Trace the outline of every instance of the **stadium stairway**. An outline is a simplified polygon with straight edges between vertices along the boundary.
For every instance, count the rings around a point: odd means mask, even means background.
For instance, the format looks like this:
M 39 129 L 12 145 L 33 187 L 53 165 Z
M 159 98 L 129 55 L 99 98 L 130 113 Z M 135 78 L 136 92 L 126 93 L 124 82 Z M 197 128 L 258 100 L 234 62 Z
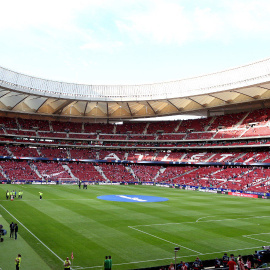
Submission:
M 163 174 L 166 169 L 166 167 L 164 167 L 160 168 L 160 169 L 157 173 L 153 179 L 154 183 L 155 182 L 157 178 L 158 178 L 160 174 Z
M 110 182 L 110 181 L 106 176 L 102 170 L 99 166 L 94 166 L 95 168 L 100 174 L 104 179 L 105 180 L 107 181 L 105 182 Z
M 68 173 L 71 177 L 72 178 L 76 179 L 77 177 L 73 174 L 71 170 L 68 166 L 69 165 L 62 165 L 63 167 Z
M 182 120 L 180 120 L 176 127 L 174 131 L 176 133 L 178 130 L 182 122 Z
M 8 176 L 4 171 L 1 165 L 0 167 L 0 172 L 9 182 L 11 180 Z
M 11 150 L 10 150 L 8 146 L 6 146 L 6 149 L 8 153 L 9 153 L 12 158 L 14 155 Z
M 151 123 L 147 123 L 145 128 L 143 132 L 143 134 L 147 134 L 147 130 L 150 124 Z
M 43 180 L 41 181 L 45 181 L 45 178 L 41 175 L 36 166 L 32 163 L 28 165 L 30 166 L 30 168 Z
M 130 166 L 126 166 L 125 169 L 135 178 L 133 179 L 138 179 L 132 168 Z
M 238 127 L 242 125 L 243 121 L 248 117 L 249 113 L 250 112 L 246 113 L 246 115 L 238 122 L 236 126 Z

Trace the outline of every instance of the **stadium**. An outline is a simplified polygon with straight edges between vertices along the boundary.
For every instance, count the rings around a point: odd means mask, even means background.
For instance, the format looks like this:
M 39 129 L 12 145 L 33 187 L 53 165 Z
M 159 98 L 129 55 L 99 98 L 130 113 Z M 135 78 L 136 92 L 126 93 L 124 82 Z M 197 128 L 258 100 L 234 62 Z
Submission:
M 23 190 L 23 199 L 1 200 L 1 213 L 8 227 L 9 220 L 14 219 L 20 224 L 22 236 L 27 246 L 36 252 L 35 256 L 46 257 L 46 269 L 58 269 L 61 259 L 72 252 L 75 257 L 73 269 L 102 269 L 102 257 L 112 254 L 115 269 L 136 269 L 171 264 L 175 246 L 180 246 L 179 259 L 192 260 L 195 255 L 207 260 L 223 254 L 226 250 L 246 255 L 268 242 L 268 200 L 254 201 L 250 198 L 270 198 L 269 158 L 269 125 L 270 59 L 233 69 L 192 79 L 152 85 L 104 87 L 68 84 L 34 78 L 2 68 L 0 73 L 1 101 L 1 193 L 3 198 L 7 189 Z M 177 112 L 202 112 L 208 117 L 191 120 L 165 121 L 129 121 L 130 119 L 161 115 L 171 115 Z M 168 202 L 151 202 L 145 207 L 144 198 L 137 200 L 140 195 L 167 198 Z M 104 195 L 127 197 L 127 202 L 113 199 L 100 203 L 98 197 Z M 87 192 L 77 188 L 79 182 L 86 184 Z M 40 189 L 44 194 L 43 201 L 37 201 Z M 132 195 L 140 206 L 130 202 Z M 218 237 L 222 244 L 215 243 Z
M 3 12 L 0 21 L 0 132 L 0 243 L 1 249 L 0 270 L 14 269 L 14 259 L 21 253 L 20 269 L 63 269 L 67 256 L 72 270 L 102 269 L 127 270 L 135 269 L 170 270 L 200 270 L 204 268 L 228 269 L 223 261 L 224 254 L 242 255 L 245 263 L 251 258 L 253 267 L 246 265 L 246 269 L 261 267 L 268 270 L 270 237 L 269 225 L 270 181 L 270 58 L 257 58 L 246 65 L 247 55 L 236 68 L 217 69 L 199 76 L 188 76 L 184 79 L 158 80 L 153 83 L 85 83 L 48 79 L 42 68 L 47 64 L 39 59 L 34 63 L 32 59 L 50 50 L 44 38 L 39 53 L 33 50 L 40 44 L 31 41 L 32 55 L 24 46 L 30 35 L 22 31 L 26 38 L 17 44 L 26 58 L 15 59 L 25 67 L 26 72 L 20 72 L 11 56 L 5 58 L 5 41 L 9 39 L 8 33 L 3 32 L 7 12 Z M 182 14 L 175 1 L 170 1 L 169 6 L 163 6 L 163 1 L 156 1 L 164 7 L 158 15 L 158 33 L 165 29 L 166 43 L 175 38 L 183 48 L 178 32 L 167 31 L 166 22 L 159 16 L 171 8 L 172 25 L 189 27 L 187 21 L 174 19 Z M 104 47 L 90 39 L 90 43 L 81 45 L 80 49 L 95 49 L 100 61 L 118 50 L 126 56 L 123 44 L 110 39 L 108 55 Z M 63 16 L 57 33 L 49 27 L 44 31 L 49 36 L 70 35 L 67 29 L 71 28 L 76 39 L 87 36 L 85 28 L 83 33 Z M 52 15 L 43 5 L 44 13 L 52 22 L 61 15 L 61 11 L 71 7 L 67 0 L 60 5 L 54 0 Z M 151 58 L 131 51 L 139 61 L 145 57 L 145 61 L 139 67 L 145 73 L 144 64 L 150 70 L 146 77 L 155 72 L 154 65 L 163 66 L 168 62 L 155 62 L 150 69 L 146 62 Z M 32 19 L 39 20 L 29 11 L 18 12 L 14 10 L 14 21 L 22 13 L 26 21 L 20 20 L 19 32 Z M 116 23 L 122 34 L 135 30 L 118 19 Z M 65 73 L 66 69 L 54 68 L 53 56 L 49 60 L 51 70 L 57 74 Z M 210 18 L 208 9 L 201 13 L 196 9 L 198 18 Z M 130 43 L 141 46 L 142 42 L 136 33 Z M 122 67 L 120 78 L 125 78 L 124 69 L 131 70 L 116 57 Z M 105 268 L 105 256 L 112 256 L 112 266 Z M 112 75 L 116 74 L 111 66 L 112 58 L 107 58 L 106 62 Z M 210 65 L 215 49 L 209 45 L 212 54 L 206 58 Z M 89 17 L 96 16 L 85 7 L 84 13 Z M 233 55 L 228 61 L 231 67 L 238 55 Z M 111 76 L 102 65 L 102 77 Z M 258 25 L 254 23 L 255 33 L 249 28 L 255 37 L 259 31 Z M 58 43 L 60 50 L 68 62 L 69 57 Z M 145 18 L 140 14 L 139 21 L 149 20 L 151 12 Z M 43 27 L 45 17 L 37 9 Z M 41 35 L 38 22 L 33 31 Z M 203 262 L 198 267 L 192 263 L 198 259 Z M 142 23 L 147 35 L 150 26 Z M 190 263 L 188 268 L 183 268 L 183 261 Z M 150 43 L 151 51 L 159 45 Z M 168 57 L 163 43 L 164 58 Z M 192 54 L 186 56 L 192 64 Z M 206 60 L 202 70 L 208 70 Z M 40 75 L 32 75 L 35 68 Z M 207 24 L 207 35 L 212 28 Z M 154 57 L 161 59 L 155 50 Z M 101 33 L 107 33 L 103 28 L 99 28 Z M 13 68 L 6 68 L 2 62 L 7 64 Z M 15 49 L 12 53 L 18 57 L 18 53 Z M 13 230 L 13 222 L 18 231 Z M 114 13 L 116 8 L 109 6 Z M 268 36 L 266 29 L 263 36 Z

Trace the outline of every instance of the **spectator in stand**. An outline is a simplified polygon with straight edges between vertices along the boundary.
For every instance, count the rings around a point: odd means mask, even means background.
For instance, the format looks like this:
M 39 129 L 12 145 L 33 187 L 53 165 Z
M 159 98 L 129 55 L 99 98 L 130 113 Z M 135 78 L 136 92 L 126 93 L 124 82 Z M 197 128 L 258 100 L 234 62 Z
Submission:
M 247 270 L 250 270 L 252 266 L 252 262 L 250 257 L 249 255 L 247 259 L 246 266 Z
M 221 268 L 221 262 L 217 257 L 215 260 L 215 268 Z
M 195 270 L 201 270 L 202 265 L 198 258 L 198 256 L 192 265 L 192 268 Z
M 199 257 L 195 258 L 199 261 L 200 265 L 200 269 L 203 269 L 203 265 L 201 259 L 200 261 Z
M 181 270 L 183 265 L 183 261 L 181 261 L 178 265 L 176 269 L 179 270 Z
M 227 265 L 229 261 L 229 256 L 228 258 L 227 253 L 224 253 L 223 257 L 222 258 L 223 267 L 227 267 Z
M 188 267 L 184 261 L 182 264 L 181 270 L 187 270 L 188 268 Z
M 258 267 L 258 255 L 256 249 L 253 255 L 253 267 L 256 268 Z
M 175 270 L 174 264 L 172 263 L 171 263 L 168 269 L 169 270 Z
M 229 268 L 229 270 L 235 270 L 235 269 L 237 265 L 238 264 L 234 261 L 235 260 L 231 258 L 227 263 L 227 265 Z
M 238 263 L 240 259 L 241 261 L 242 256 L 240 255 L 239 254 L 237 258 L 237 263 Z
M 242 257 L 243 256 L 239 257 L 238 262 L 238 269 L 241 270 L 245 270 L 245 267 L 244 262 L 242 258 Z

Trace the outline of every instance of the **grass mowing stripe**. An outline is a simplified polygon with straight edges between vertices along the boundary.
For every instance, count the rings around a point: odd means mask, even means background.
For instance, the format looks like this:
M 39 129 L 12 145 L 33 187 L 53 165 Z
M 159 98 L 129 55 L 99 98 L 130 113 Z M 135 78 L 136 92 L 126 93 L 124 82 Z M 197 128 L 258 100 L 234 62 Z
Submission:
M 35 238 L 47 249 L 62 262 L 65 262 L 54 252 L 45 244 L 34 234 L 22 223 L 7 210 L 4 206 L 0 204 L 1 207 L 15 220 L 26 230 Z

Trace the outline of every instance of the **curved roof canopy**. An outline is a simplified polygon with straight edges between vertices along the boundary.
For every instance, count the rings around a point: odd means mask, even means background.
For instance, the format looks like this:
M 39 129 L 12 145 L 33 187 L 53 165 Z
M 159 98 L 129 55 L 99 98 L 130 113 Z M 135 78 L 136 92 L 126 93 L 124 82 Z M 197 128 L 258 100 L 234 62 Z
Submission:
M 270 59 L 266 59 L 255 63 L 224 71 L 197 77 L 168 82 L 138 85 L 88 85 L 67 83 L 48 80 L 30 76 L 19 73 L 0 67 L 0 111 L 20 113 L 43 114 L 59 116 L 70 116 L 107 119 L 128 119 L 135 118 L 152 117 L 190 113 L 197 111 L 213 110 L 222 107 L 228 107 L 251 102 L 270 100 Z

